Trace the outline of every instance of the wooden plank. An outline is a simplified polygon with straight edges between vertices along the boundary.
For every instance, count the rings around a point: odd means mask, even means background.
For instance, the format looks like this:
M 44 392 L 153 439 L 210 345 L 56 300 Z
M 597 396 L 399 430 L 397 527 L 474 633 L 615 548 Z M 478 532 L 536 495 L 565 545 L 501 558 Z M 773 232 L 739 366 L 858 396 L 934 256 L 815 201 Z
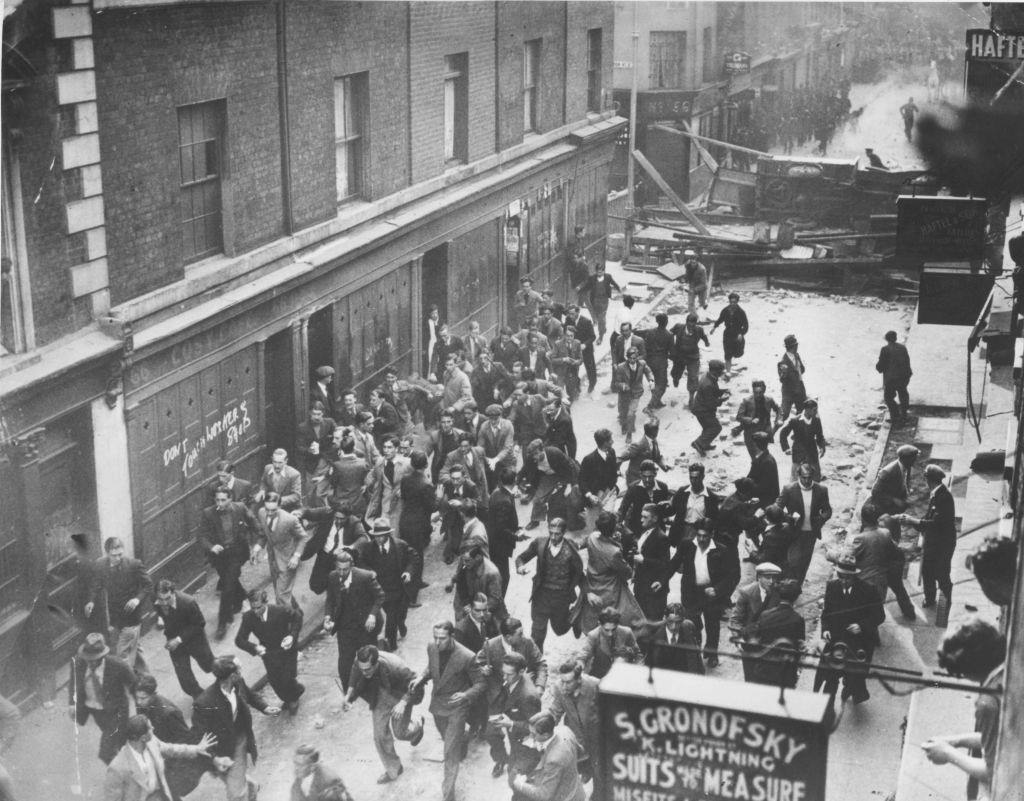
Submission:
M 676 194 L 653 166 L 639 150 L 633 150 L 632 154 L 637 163 L 648 173 L 662 191 L 690 223 L 704 236 L 711 236 L 710 231 Z
M 694 138 L 693 143 L 702 158 L 708 166 L 713 172 L 717 172 L 719 168 L 718 162 L 700 142 Z M 662 124 L 656 124 L 654 127 L 661 131 L 678 135 L 685 136 L 684 132 L 678 129 Z M 679 120 L 688 134 L 692 132 L 688 123 L 684 120 Z

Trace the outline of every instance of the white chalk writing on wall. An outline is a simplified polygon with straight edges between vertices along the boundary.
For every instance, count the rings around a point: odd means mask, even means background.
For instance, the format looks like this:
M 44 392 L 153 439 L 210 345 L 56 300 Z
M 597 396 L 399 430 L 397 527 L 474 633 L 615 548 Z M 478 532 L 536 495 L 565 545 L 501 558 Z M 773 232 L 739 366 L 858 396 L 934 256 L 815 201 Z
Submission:
M 226 437 L 226 443 L 229 448 L 238 443 L 243 435 L 252 425 L 252 421 L 248 414 L 247 401 L 241 402 L 227 410 L 221 417 L 205 427 L 202 435 L 196 441 L 186 437 L 163 451 L 163 464 L 165 468 L 180 459 L 181 463 L 180 469 L 184 474 L 194 466 L 200 455 L 210 444 L 222 437 Z

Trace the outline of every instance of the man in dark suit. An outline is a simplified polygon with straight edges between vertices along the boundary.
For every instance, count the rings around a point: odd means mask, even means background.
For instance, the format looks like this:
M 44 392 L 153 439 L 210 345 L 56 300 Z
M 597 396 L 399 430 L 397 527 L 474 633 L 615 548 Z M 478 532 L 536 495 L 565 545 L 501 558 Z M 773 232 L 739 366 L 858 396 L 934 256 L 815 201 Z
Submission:
M 638 538 L 642 530 L 641 516 L 643 508 L 650 503 L 663 509 L 670 502 L 670 494 L 666 483 L 656 479 L 658 466 L 652 461 L 646 460 L 641 464 L 639 480 L 629 486 L 623 496 L 618 511 L 618 516 L 629 533 L 634 539 Z
M 563 404 L 560 397 L 554 396 L 544 406 L 544 417 L 547 424 L 547 428 L 543 441 L 545 446 L 555 447 L 562 451 L 571 459 L 576 459 L 577 442 L 571 415 L 568 408 Z
M 440 483 L 440 475 L 449 454 L 459 447 L 459 437 L 464 432 L 454 427 L 454 413 L 450 410 L 443 410 L 439 417 L 439 428 L 430 433 L 427 451 L 431 458 L 431 476 L 435 486 Z
M 657 410 L 667 405 L 662 402 L 662 397 L 668 386 L 668 366 L 670 354 L 673 348 L 674 337 L 668 330 L 668 314 L 658 312 L 655 316 L 656 327 L 643 332 L 646 353 L 645 360 L 654 374 L 654 380 L 648 410 Z
M 639 439 L 629 444 L 626 450 L 618 459 L 620 464 L 625 463 L 627 467 L 625 477 L 627 487 L 639 480 L 641 465 L 645 462 L 650 461 L 663 471 L 668 471 L 668 467 L 665 465 L 658 440 L 660 425 L 657 419 L 651 419 L 643 425 L 644 435 Z
M 518 519 L 516 499 L 514 494 L 515 480 L 515 470 L 504 466 L 498 476 L 499 486 L 491 493 L 488 505 L 486 526 L 489 542 L 490 558 L 501 574 L 503 595 L 507 590 L 510 579 L 511 560 L 520 537 L 524 535 Z
M 748 632 L 747 638 L 758 645 L 761 651 L 774 645 L 765 655 L 775 661 L 761 660 L 756 663 L 751 674 L 745 674 L 747 681 L 784 687 L 795 688 L 799 672 L 798 661 L 800 657 L 799 649 L 806 636 L 806 625 L 802 615 L 794 609 L 794 604 L 800 593 L 800 586 L 795 580 L 785 579 L 776 586 L 777 605 L 763 611 Z
M 670 503 L 670 511 L 673 516 L 673 521 L 668 531 L 671 546 L 679 547 L 680 543 L 694 538 L 697 523 L 702 520 L 708 520 L 713 526 L 717 519 L 722 498 L 708 489 L 704 482 L 705 468 L 703 464 L 692 462 L 688 467 L 689 485 L 679 488 L 672 497 Z
M 759 500 L 760 508 L 765 509 L 770 505 L 774 504 L 780 493 L 780 486 L 777 462 L 768 450 L 769 436 L 765 431 L 757 431 L 751 437 L 751 443 L 753 450 L 748 476 L 755 484 L 755 495 Z
M 827 581 L 821 620 L 822 638 L 830 649 L 842 644 L 849 650 L 847 655 L 865 663 L 858 668 L 839 670 L 819 667 L 814 683 L 814 691 L 821 689 L 834 696 L 841 675 L 843 679 L 842 699 L 850 698 L 859 705 L 870 697 L 863 674 L 870 665 L 877 637 L 877 629 L 884 619 L 884 610 L 877 592 L 858 578 L 859 569 L 852 560 L 843 558 L 836 565 L 837 578 Z M 822 661 L 826 665 L 828 657 L 823 654 Z
M 337 456 L 331 463 L 329 478 L 331 489 L 331 500 L 351 510 L 352 514 L 363 517 L 367 504 L 367 479 L 370 469 L 364 458 L 355 453 L 355 440 L 349 433 L 337 438 L 340 430 L 336 430 Z
M 707 522 L 697 523 L 695 540 L 685 541 L 679 545 L 670 565 L 671 571 L 681 573 L 681 600 L 687 617 L 700 629 L 702 620 L 705 631 L 704 651 L 708 668 L 719 666 L 717 653 L 719 642 L 721 617 L 739 580 L 740 573 L 738 552 L 735 545 L 725 539 L 713 540 L 710 527 Z
M 235 640 L 236 647 L 262 658 L 270 685 L 292 716 L 297 712 L 300 698 L 306 689 L 297 679 L 298 641 L 303 619 L 302 611 L 296 607 L 268 603 L 266 590 L 251 590 L 248 596 L 250 610 L 244 613 Z M 255 637 L 255 643 L 250 640 Z
M 198 533 L 198 542 L 218 574 L 221 591 L 218 613 L 217 639 L 223 638 L 236 613 L 241 611 L 245 591 L 240 582 L 241 567 L 250 557 L 259 524 L 250 510 L 242 503 L 231 501 L 230 491 L 225 488 L 218 488 L 214 497 L 214 505 L 203 510 L 203 521 Z
M 799 415 L 789 418 L 779 431 L 780 445 L 784 453 L 792 455 L 792 477 L 795 478 L 800 465 L 807 464 L 813 468 L 815 480 L 821 480 L 820 459 L 824 454 L 827 446 L 823 433 L 821 420 L 818 414 L 818 403 L 812 399 L 806 399 L 802 405 L 802 411 Z M 792 446 L 788 439 L 792 435 Z
M 570 611 L 584 589 L 584 571 L 581 558 L 574 544 L 565 538 L 565 522 L 560 518 L 555 518 L 548 522 L 549 535 L 535 537 L 515 561 L 517 571 L 521 576 L 527 573 L 527 563 L 536 557 L 537 563 L 530 596 L 532 621 L 531 638 L 542 650 L 550 621 L 552 630 L 559 636 L 566 633 L 572 626 Z
M 494 403 L 502 403 L 512 391 L 513 385 L 510 375 L 503 364 L 495 363 L 490 349 L 482 349 L 479 354 L 476 365 L 470 375 L 470 382 L 474 399 L 479 409 L 486 409 Z
M 541 691 L 534 684 L 527 672 L 527 659 L 519 652 L 502 653 L 500 660 L 500 672 L 497 677 L 497 691 L 489 696 L 489 718 L 486 735 L 493 763 L 492 777 L 497 778 L 503 774 L 511 756 L 514 766 L 519 755 L 523 740 L 529 732 L 528 720 L 541 709 Z M 494 673 L 494 668 L 489 664 L 484 668 Z M 506 734 L 509 741 L 509 750 L 506 750 Z
M 441 322 L 439 308 L 435 305 L 431 305 L 427 311 L 422 330 L 423 358 L 421 374 L 426 378 L 432 373 L 436 357 L 436 349 L 440 336 L 440 330 Z
M 870 497 L 880 514 L 899 515 L 907 510 L 911 473 L 920 451 L 912 445 L 903 444 L 896 451 L 897 458 L 880 469 L 873 484 Z M 899 534 L 898 525 L 900 519 L 894 517 L 897 527 L 896 533 Z
M 177 677 L 182 690 L 194 699 L 203 689 L 194 676 L 191 662 L 193 658 L 203 671 L 210 673 L 214 659 L 205 631 L 205 618 L 198 604 L 193 597 L 177 591 L 176 586 L 172 581 L 164 579 L 157 583 L 155 606 L 159 616 L 163 621 L 166 644 Z M 160 740 L 166 739 L 157 734 Z
M 79 726 L 84 726 L 90 716 L 94 719 L 101 731 L 99 758 L 108 765 L 126 742 L 125 729 L 129 715 L 129 697 L 136 684 L 136 675 L 126 662 L 111 655 L 103 635 L 97 631 L 87 635 L 76 656 L 72 661 L 72 679 L 69 683 L 69 701 L 71 705 L 71 713 Z
M 581 463 L 577 483 L 584 504 L 587 526 L 586 530 L 592 530 L 598 514 L 603 510 L 606 500 L 618 493 L 619 463 L 614 450 L 613 434 L 609 429 L 601 428 L 594 432 L 596 449 L 584 457 Z
M 763 611 L 774 607 L 779 601 L 774 588 L 782 573 L 781 568 L 773 563 L 761 562 L 755 569 L 756 581 L 738 589 L 729 623 L 733 637 L 739 639 L 741 651 L 745 650 L 744 646 Z M 745 681 L 752 681 L 752 676 L 756 671 L 757 659 L 743 658 L 744 677 Z
M 566 323 L 575 327 L 576 331 L 576 338 L 582 346 L 581 354 L 588 381 L 587 394 L 591 393 L 595 390 L 597 374 L 594 350 L 596 338 L 594 323 L 587 317 L 581 315 L 579 306 L 572 304 L 566 308 Z
M 885 335 L 886 345 L 881 348 L 875 370 L 883 375 L 883 391 L 884 401 L 889 410 L 891 421 L 899 426 L 905 422 L 909 404 L 909 395 L 907 389 L 912 373 L 909 354 L 905 345 L 898 343 L 896 332 L 890 330 Z
M 334 436 L 335 421 L 326 415 L 326 406 L 321 400 L 314 400 L 310 406 L 308 419 L 297 425 L 295 438 L 296 450 L 299 455 L 300 467 L 305 475 L 307 494 L 312 494 L 316 488 L 315 484 L 326 471 L 328 464 L 326 457 L 330 452 Z
M 701 434 L 690 444 L 703 457 L 716 446 L 716 440 L 723 427 L 717 418 L 717 408 L 729 398 L 729 389 L 720 389 L 718 382 L 726 367 L 721 360 L 711 359 L 708 363 L 708 370 L 700 379 L 691 400 L 690 409 L 701 427 Z
M 351 673 L 350 684 L 343 703 L 343 711 L 349 711 L 356 698 L 363 698 L 371 710 L 374 744 L 385 771 L 377 780 L 378 785 L 390 783 L 403 773 L 403 767 L 394 747 L 394 737 L 391 724 L 392 713 L 400 703 L 407 705 L 414 703 L 409 697 L 409 684 L 417 679 L 415 673 L 396 655 L 380 651 L 374 645 L 365 645 L 357 652 L 356 661 Z M 414 746 L 422 736 L 422 725 L 418 734 L 409 739 Z
M 757 453 L 754 437 L 757 433 L 763 433 L 770 438 L 775 430 L 785 422 L 779 417 L 780 411 L 776 401 L 766 395 L 766 383 L 761 380 L 754 380 L 752 384 L 752 395 L 742 399 L 737 411 L 736 419 L 742 428 L 744 442 L 751 457 L 755 457 Z
M 486 640 L 477 651 L 476 660 L 487 680 L 487 688 L 486 693 L 488 701 L 494 701 L 501 688 L 501 661 L 506 654 L 514 652 L 523 657 L 525 673 L 542 695 L 547 685 L 548 670 L 546 661 L 540 649 L 532 639 L 524 634 L 522 621 L 513 617 L 509 617 L 499 623 L 499 632 Z
M 501 364 L 511 376 L 512 365 L 519 359 L 520 346 L 513 338 L 514 332 L 510 326 L 503 326 L 499 331 L 498 335 L 490 342 L 490 349 L 496 363 Z
M 338 673 L 343 686 L 346 691 L 356 652 L 364 645 L 374 644 L 382 623 L 380 616 L 385 598 L 384 592 L 372 571 L 353 567 L 354 558 L 350 550 L 340 550 L 336 555 L 336 568 L 329 576 L 325 607 L 324 630 L 329 634 L 336 634 L 338 647 Z
M 411 582 L 407 585 L 408 601 L 410 608 L 419 607 L 418 598 L 419 591 L 427 585 L 422 581 L 423 555 L 430 542 L 433 526 L 432 516 L 437 507 L 437 501 L 435 489 L 427 475 L 428 458 L 422 450 L 413 450 L 409 456 L 410 470 L 403 476 L 399 484 L 399 491 L 402 500 L 398 526 L 398 536 L 420 555 L 415 564 Z
M 532 370 L 536 379 L 546 379 L 550 366 L 547 353 L 540 345 L 540 338 L 537 333 L 531 331 L 527 336 L 527 341 L 525 345 L 520 351 L 518 361 L 522 362 L 524 370 Z
M 379 389 L 373 389 L 369 395 L 369 410 L 374 416 L 372 431 L 376 446 L 380 449 L 386 438 L 396 436 L 401 433 L 401 421 L 398 413 L 394 406 L 386 401 Z
M 255 764 L 258 751 L 253 733 L 251 707 L 267 715 L 276 716 L 281 712 L 279 707 L 269 705 L 246 685 L 233 656 L 220 656 L 214 661 L 213 673 L 216 680 L 193 703 L 193 727 L 198 735 L 211 734 L 216 738 L 216 744 L 209 749 L 215 769 L 226 786 L 226 794 L 228 801 L 243 801 L 252 797 L 255 783 L 247 777 L 249 759 Z
M 821 540 L 822 526 L 833 516 L 827 489 L 814 481 L 812 468 L 808 465 L 801 465 L 798 471 L 798 481 L 785 487 L 779 497 L 778 505 L 792 518 L 796 537 L 788 551 L 786 576 L 797 580 L 802 585 L 812 558 L 816 541 Z
M 464 522 L 460 507 L 468 499 L 476 500 L 478 496 L 477 486 L 466 478 L 465 468 L 457 464 L 450 469 L 447 479 L 440 486 L 438 507 L 441 515 L 441 534 L 444 541 L 444 560 L 447 565 L 453 563 L 461 547 Z
M 699 675 L 707 675 L 700 651 L 700 631 L 692 620 L 686 619 L 682 605 L 678 602 L 666 605 L 664 620 L 653 627 L 645 625 L 645 630 L 638 639 L 638 643 L 645 654 L 645 664 L 661 668 L 666 668 Z M 667 649 L 660 649 L 656 654 L 656 649 L 659 644 L 678 647 Z M 691 646 L 697 650 L 687 649 L 682 646 Z
M 661 516 L 658 505 L 648 503 L 642 507 L 639 529 L 636 539 L 635 553 L 632 559 L 634 569 L 633 582 L 633 591 L 636 599 L 647 618 L 653 620 L 661 620 L 668 600 L 671 555 L 669 541 L 661 524 Z
M 583 801 L 586 797 L 583 789 L 577 764 L 581 747 L 571 733 L 554 733 L 555 720 L 547 711 L 541 711 L 529 719 L 529 732 L 541 751 L 541 757 L 535 768 L 528 774 L 519 773 L 510 781 L 515 796 L 530 801 L 547 801 L 552 798 L 561 801 Z
M 464 349 L 463 341 L 458 336 L 453 336 L 447 323 L 441 323 L 439 327 L 439 336 L 434 352 L 434 357 L 431 372 L 438 376 L 442 373 L 449 356 L 454 355 L 458 357 Z
M 438 731 L 444 742 L 444 776 L 442 786 L 442 801 L 456 801 L 455 787 L 461 760 L 465 757 L 467 746 L 465 735 L 467 714 L 474 701 L 485 691 L 485 679 L 476 662 L 473 653 L 456 642 L 453 636 L 454 625 L 449 621 L 443 621 L 433 626 L 433 641 L 427 645 L 428 665 L 410 686 L 410 692 L 432 681 L 433 687 L 429 708 Z
M 445 484 L 449 479 L 452 468 L 456 466 L 462 467 L 466 477 L 476 488 L 478 492 L 477 500 L 485 504 L 488 490 L 485 459 L 483 449 L 475 445 L 478 435 L 464 431 L 458 435 L 458 445 L 456 449 L 448 454 L 439 477 L 441 482 Z
M 147 570 L 141 561 L 126 556 L 123 542 L 118 537 L 108 537 L 104 543 L 105 555 L 97 560 L 92 576 L 90 591 L 90 599 L 85 608 L 85 615 L 90 618 L 97 611 L 112 630 L 115 655 L 122 659 L 139 672 L 149 672 L 141 647 L 141 622 L 146 602 L 153 593 L 153 582 Z
M 497 621 L 491 613 L 490 602 L 486 595 L 482 593 L 476 593 L 468 606 L 467 614 L 455 623 L 453 635 L 456 641 L 474 653 L 478 653 L 488 639 L 498 636 L 499 630 Z
M 798 351 L 798 341 L 795 335 L 789 334 L 784 339 L 785 352 L 777 363 L 777 368 L 781 389 L 781 402 L 779 419 L 783 421 L 788 420 L 791 410 L 795 407 L 799 411 L 807 398 L 807 394 L 803 379 L 805 371 L 805 365 Z
M 919 529 L 923 534 L 923 549 L 921 565 L 921 576 L 924 593 L 923 608 L 935 606 L 937 585 L 948 603 L 951 599 L 952 583 L 950 574 L 952 557 L 956 547 L 957 536 L 954 498 L 945 484 L 945 473 L 936 465 L 930 464 L 925 469 L 925 476 L 930 491 L 928 508 L 923 518 L 902 517 L 903 521 Z
M 397 649 L 397 639 L 407 635 L 406 618 L 409 606 L 408 589 L 412 584 L 413 576 L 422 572 L 419 552 L 400 539 L 395 538 L 388 517 L 381 517 L 373 522 L 369 540 L 363 540 L 354 546 L 355 559 L 361 568 L 374 573 L 384 594 L 383 609 L 386 617 L 384 636 L 388 647 L 393 651 Z
M 334 381 L 335 371 L 333 367 L 325 365 L 316 368 L 314 372 L 314 380 L 310 387 L 310 405 L 318 402 L 323 405 L 325 416 L 333 420 L 336 404 Z
M 301 519 L 314 524 L 312 536 L 306 541 L 301 557 L 302 562 L 315 557 L 309 580 L 309 589 L 319 596 L 327 590 L 329 574 L 335 569 L 335 558 L 338 551 L 344 547 L 350 547 L 367 537 L 365 525 L 361 517 L 353 513 L 351 509 L 340 502 L 330 499 L 327 506 L 318 508 L 301 510 Z
M 227 460 L 219 460 L 216 465 L 216 476 L 209 486 L 209 501 L 213 502 L 215 493 L 218 487 L 224 486 L 228 489 L 231 501 L 249 504 L 254 491 L 252 482 L 238 478 L 235 474 L 235 467 L 233 463 Z

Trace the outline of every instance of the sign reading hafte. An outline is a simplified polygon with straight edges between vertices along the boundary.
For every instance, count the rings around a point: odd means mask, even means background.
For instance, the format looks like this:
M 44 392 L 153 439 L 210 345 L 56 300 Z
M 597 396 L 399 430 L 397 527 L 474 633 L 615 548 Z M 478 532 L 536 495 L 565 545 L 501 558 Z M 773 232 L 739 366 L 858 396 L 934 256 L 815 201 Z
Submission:
M 617 662 L 599 686 L 606 796 L 601 801 L 824 801 L 828 732 L 825 720 L 828 699 L 826 695 L 787 690 L 780 705 L 778 687 L 747 684 L 659 669 L 650 672 L 654 682 L 648 683 L 648 668 Z
M 897 234 L 896 257 L 932 262 L 981 261 L 984 253 L 987 202 L 983 199 L 944 196 L 932 197 L 902 196 L 897 197 Z
M 1003 34 L 989 29 L 969 29 L 966 33 L 966 40 L 967 50 L 966 57 L 968 61 L 987 60 L 1017 60 L 1024 59 L 1024 34 Z

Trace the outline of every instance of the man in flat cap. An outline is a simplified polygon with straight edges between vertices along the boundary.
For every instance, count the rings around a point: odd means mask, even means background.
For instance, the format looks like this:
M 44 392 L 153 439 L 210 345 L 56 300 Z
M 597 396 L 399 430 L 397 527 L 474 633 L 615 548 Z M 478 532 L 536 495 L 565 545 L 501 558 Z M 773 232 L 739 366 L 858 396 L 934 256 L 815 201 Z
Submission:
M 316 368 L 314 372 L 315 380 L 310 388 L 310 407 L 317 401 L 323 404 L 325 418 L 335 420 L 335 403 L 334 380 L 335 371 L 333 367 L 325 365 Z
M 951 596 L 952 586 L 950 571 L 952 557 L 956 546 L 957 534 L 955 520 L 955 506 L 953 497 L 945 482 L 946 475 L 937 465 L 929 464 L 925 469 L 925 475 L 930 492 L 928 508 L 923 518 L 914 518 L 907 515 L 900 515 L 900 520 L 919 529 L 923 534 L 923 547 L 921 573 L 924 595 L 923 607 L 927 608 L 936 605 L 936 584 L 948 602 Z
M 782 575 L 782 568 L 772 562 L 762 562 L 755 567 L 755 581 L 739 588 L 730 619 L 729 627 L 733 637 L 741 641 L 741 651 L 743 648 L 742 641 L 747 639 L 763 612 L 777 605 L 778 599 L 775 588 Z M 756 668 L 756 660 L 743 658 L 744 677 L 745 681 L 752 681 Z
M 879 470 L 871 492 L 871 499 L 880 513 L 898 515 L 907 510 L 911 471 L 920 451 L 915 447 L 906 443 L 897 449 L 897 458 Z M 898 525 L 900 520 L 894 518 L 897 527 L 894 534 L 898 534 Z
M 905 345 L 897 342 L 897 333 L 891 330 L 885 334 L 886 345 L 881 348 L 875 370 L 883 375 L 883 391 L 884 401 L 889 410 L 891 423 L 895 425 L 905 424 L 909 403 L 908 386 L 912 373 L 909 354 Z
M 791 410 L 795 407 L 798 412 L 802 409 L 803 402 L 808 398 L 802 377 L 805 371 L 805 366 L 798 352 L 798 342 L 796 336 L 791 334 L 784 338 L 785 351 L 777 364 L 777 369 L 781 387 L 781 407 L 778 419 L 784 421 L 790 416 Z
M 516 319 L 520 329 L 526 329 L 527 321 L 538 314 L 539 304 L 543 301 L 543 296 L 533 288 L 533 280 L 528 276 L 523 276 L 519 282 L 521 287 L 515 294 L 514 304 Z
M 708 362 L 708 370 L 701 378 L 693 395 L 690 408 L 701 427 L 701 434 L 690 444 L 702 457 L 715 446 L 715 441 L 722 428 L 717 418 L 717 408 L 729 398 L 729 390 L 720 390 L 718 382 L 724 372 L 725 366 L 721 360 L 713 359 Z

